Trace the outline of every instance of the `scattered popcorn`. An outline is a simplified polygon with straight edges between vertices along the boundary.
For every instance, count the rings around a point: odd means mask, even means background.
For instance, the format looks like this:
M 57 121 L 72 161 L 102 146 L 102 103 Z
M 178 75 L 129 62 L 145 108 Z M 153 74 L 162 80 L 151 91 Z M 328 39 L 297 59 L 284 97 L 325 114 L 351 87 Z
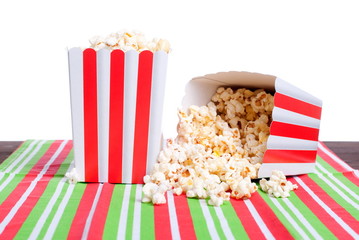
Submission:
M 66 173 L 65 176 L 66 177 L 68 178 L 69 182 L 69 183 L 74 184 L 76 184 L 80 179 L 78 174 L 77 173 L 76 168 L 73 168 L 71 171 Z
M 250 180 L 257 178 L 257 172 L 260 167 L 266 147 L 267 139 L 269 135 L 269 127 L 272 120 L 273 96 L 262 89 L 253 91 L 243 88 L 237 90 L 220 87 L 206 106 L 190 106 L 188 111 L 179 111 L 178 137 L 174 140 L 169 140 L 166 147 L 160 152 L 157 162 L 153 168 L 151 174 L 144 177 L 144 201 L 151 201 L 156 204 L 165 203 L 164 191 L 157 191 L 161 183 L 177 195 L 184 194 L 190 198 L 209 199 L 208 203 L 215 206 L 219 206 L 232 197 L 238 199 L 250 198 L 257 189 L 257 185 Z
M 145 39 L 144 35 L 139 32 L 135 32 L 123 31 L 121 32 L 113 33 L 105 37 L 98 36 L 92 37 L 89 41 L 91 45 L 90 47 L 96 50 L 99 50 L 104 48 L 109 50 L 120 49 L 124 51 L 135 50 L 140 52 L 145 50 L 149 50 L 153 52 L 158 51 L 164 51 L 168 53 L 170 52 L 170 45 L 168 41 L 164 39 L 159 39 L 155 38 L 150 41 Z
M 277 198 L 280 197 L 284 198 L 290 196 L 289 192 L 298 188 L 297 184 L 293 184 L 289 181 L 287 181 L 285 176 L 282 172 L 277 170 L 273 170 L 270 178 L 268 182 L 266 179 L 261 179 L 260 182 L 260 186 L 263 191 L 268 193 L 271 196 L 273 196 Z

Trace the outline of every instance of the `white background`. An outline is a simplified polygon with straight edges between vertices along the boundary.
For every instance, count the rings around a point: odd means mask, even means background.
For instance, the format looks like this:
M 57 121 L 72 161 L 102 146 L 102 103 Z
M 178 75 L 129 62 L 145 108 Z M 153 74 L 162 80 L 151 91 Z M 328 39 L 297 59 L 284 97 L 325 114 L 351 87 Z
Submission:
M 176 119 L 176 107 L 180 102 L 185 83 L 193 77 L 215 72 L 232 70 L 257 72 L 275 75 L 305 90 L 324 101 L 320 136 L 320 140 L 359 140 L 358 118 L 359 44 L 358 27 L 359 23 L 358 4 L 354 1 L 296 1 L 250 1 L 246 3 L 238 1 L 149 1 L 76 1 L 33 1 L 3 1 L 0 6 L 0 140 L 51 139 L 71 139 L 71 123 L 67 60 L 67 47 L 78 46 L 87 46 L 87 40 L 95 35 L 103 35 L 123 29 L 142 31 L 146 36 L 167 38 L 170 42 L 173 50 L 169 59 L 165 127 L 173 130 Z

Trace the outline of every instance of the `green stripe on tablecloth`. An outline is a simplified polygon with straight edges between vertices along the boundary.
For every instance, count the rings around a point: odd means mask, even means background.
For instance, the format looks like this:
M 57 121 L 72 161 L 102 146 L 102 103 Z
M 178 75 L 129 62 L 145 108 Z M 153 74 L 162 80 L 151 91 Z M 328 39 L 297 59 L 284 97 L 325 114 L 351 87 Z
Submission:
M 122 205 L 124 193 L 125 185 L 120 184 L 122 185 L 117 184 L 114 187 L 110 204 L 104 228 L 103 239 L 116 239 L 117 237 L 117 233 L 119 224 L 120 216 Z
M 67 171 L 71 171 L 71 169 L 69 169 L 70 165 L 74 159 L 74 152 L 72 148 L 68 154 L 65 159 L 56 173 L 55 176 L 58 176 L 63 177 L 66 173 Z
M 60 194 L 55 203 L 53 207 L 44 224 L 40 233 L 44 236 L 51 222 L 62 199 L 65 194 L 69 184 L 64 181 L 66 179 L 63 179 L 64 175 L 62 172 L 66 172 L 69 168 L 73 157 L 69 154 L 62 163 L 55 175 L 62 176 L 60 177 L 55 177 L 50 180 L 44 192 L 37 203 L 32 210 L 16 237 L 20 237 L 17 239 L 25 239 L 29 237 L 32 232 L 28 230 L 33 230 L 41 216 L 44 212 L 51 199 L 60 183 L 63 184 Z
M 68 235 L 71 225 L 77 210 L 82 197 L 87 184 L 83 183 L 77 183 L 67 205 L 66 206 L 58 225 L 56 228 L 55 233 L 54 231 L 53 239 L 66 239 Z
M 28 148 L 31 143 L 35 141 L 36 140 L 28 140 L 24 142 L 23 142 L 17 149 L 0 164 L 0 172 L 6 170 L 10 165 L 16 159 Z M 34 148 L 30 151 L 30 152 L 25 155 L 26 158 Z
M 323 168 L 324 166 L 324 169 L 331 173 L 335 173 L 339 172 L 335 169 L 328 163 L 318 155 L 317 155 L 316 159 L 317 163 L 319 163 Z M 322 173 L 322 172 L 316 165 L 316 169 L 317 171 Z
M 225 201 L 221 208 L 224 215 L 227 220 L 228 224 L 235 239 L 249 239 L 248 235 L 243 226 L 234 209 L 230 201 Z
M 127 222 L 126 233 L 126 239 L 131 239 L 132 237 L 133 222 L 134 216 L 134 207 L 136 199 L 136 186 L 134 183 L 132 186 L 131 184 L 130 201 L 129 199 L 128 212 Z
M 147 239 L 152 240 L 150 239 L 155 239 L 155 235 L 154 216 L 154 207 L 152 203 L 142 203 L 141 206 L 141 233 L 140 238 L 143 239 Z
M 208 230 L 207 223 L 204 216 L 202 211 L 201 208 L 199 200 L 194 198 L 187 198 L 188 205 L 190 210 L 196 235 L 197 239 L 211 239 L 211 237 Z
M 308 174 L 309 177 L 314 181 L 331 197 L 340 205 L 345 209 L 357 220 L 359 220 L 359 217 L 358 210 L 348 202 L 338 193 L 330 186 L 327 183 L 321 179 L 315 174 Z M 348 194 L 349 195 L 345 195 L 356 203 L 358 204 L 358 200 L 355 199 L 353 200 L 353 197 Z
M 209 201 L 207 198 L 206 203 L 210 213 L 215 226 L 217 232 L 219 237 L 221 238 L 219 239 L 226 239 L 223 229 L 222 230 L 221 224 L 217 215 L 214 209 L 214 206 L 208 204 L 208 200 Z
M 301 235 L 299 231 L 290 223 L 281 210 L 277 208 L 277 207 L 273 202 L 267 193 L 264 193 L 262 190 L 258 189 L 258 192 L 260 195 L 270 207 L 278 218 L 291 234 L 294 237 L 300 239 Z M 291 211 L 288 211 L 288 207 L 283 202 L 279 201 L 280 206 L 285 209 L 288 213 L 294 220 L 303 231 L 309 236 L 311 236 L 308 232 L 303 225 L 296 217 Z
M 0 204 L 2 204 L 5 200 L 11 193 L 22 180 L 29 171 L 39 160 L 46 152 L 50 146 L 50 142 L 42 146 L 39 150 L 33 157 L 27 165 L 31 164 L 31 168 L 25 166 L 26 170 L 23 169 L 22 171 L 13 178 L 1 192 L 0 197 Z M 6 180 L 10 175 L 11 174 L 5 174 L 5 175 L 1 184 L 5 182 Z M 16 169 L 18 168 L 14 168 L 14 170 Z
M 317 232 L 325 239 L 333 239 L 337 238 L 335 236 L 321 221 L 307 206 L 306 204 L 301 201 L 299 197 L 295 194 L 295 191 L 290 193 L 290 197 L 287 199 L 294 205 Z

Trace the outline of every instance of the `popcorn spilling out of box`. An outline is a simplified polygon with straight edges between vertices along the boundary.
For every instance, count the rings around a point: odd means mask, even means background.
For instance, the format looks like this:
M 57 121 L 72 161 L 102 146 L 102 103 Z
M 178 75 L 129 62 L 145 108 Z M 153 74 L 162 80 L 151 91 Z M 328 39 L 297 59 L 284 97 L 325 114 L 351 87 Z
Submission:
M 167 40 L 161 39 L 146 40 L 143 34 L 134 32 L 118 32 L 105 37 L 95 37 L 90 40 L 91 47 L 86 49 L 72 48 L 68 50 L 73 138 L 76 177 L 76 181 L 87 182 L 134 183 L 143 183 L 143 176 L 152 168 L 161 148 L 162 134 L 162 118 L 168 54 L 170 50 L 170 46 Z M 71 176 L 75 176 L 73 171 Z
M 321 101 L 305 92 L 284 81 L 273 76 L 242 72 L 228 72 L 209 75 L 193 79 L 187 86 L 183 104 L 184 110 L 179 111 L 178 137 L 174 140 L 169 140 L 166 147 L 161 152 L 151 174 L 144 177 L 144 202 L 152 201 L 155 205 L 165 203 L 164 193 L 168 190 L 172 190 L 176 194 L 186 193 L 187 197 L 210 198 L 209 204 L 218 206 L 231 197 L 238 199 L 249 198 L 257 189 L 257 185 L 250 180 L 272 175 L 269 181 L 264 179 L 259 182 L 262 190 L 276 197 L 288 197 L 290 191 L 298 188 L 285 179 L 285 175 L 292 175 L 306 173 L 313 171 L 315 162 L 321 110 Z

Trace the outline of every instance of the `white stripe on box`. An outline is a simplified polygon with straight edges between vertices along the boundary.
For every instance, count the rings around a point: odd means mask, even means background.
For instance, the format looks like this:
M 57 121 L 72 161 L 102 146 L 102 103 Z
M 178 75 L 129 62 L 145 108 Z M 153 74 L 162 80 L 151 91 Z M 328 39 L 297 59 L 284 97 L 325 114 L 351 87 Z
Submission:
M 199 199 L 200 206 L 202 210 L 203 214 L 207 224 L 207 228 L 208 228 L 211 238 L 212 239 L 220 239 L 220 238 L 215 227 L 215 225 L 211 215 L 209 211 L 208 206 L 206 200 L 202 199 Z
M 88 216 L 86 220 L 85 226 L 83 232 L 81 240 L 82 239 L 88 239 L 88 236 L 89 232 L 93 219 L 94 214 L 100 197 L 103 188 L 103 184 L 101 183 L 99 184 L 98 185 L 98 189 L 97 189 L 95 197 L 93 202 Z M 94 223 L 96 224 L 95 221 Z
M 140 239 L 141 225 L 141 215 L 142 197 L 142 184 L 137 184 L 136 187 L 136 193 L 134 207 L 133 223 L 132 236 L 131 235 L 132 240 L 138 240 Z
M 279 200 L 272 197 L 270 197 L 270 199 L 279 210 L 284 216 L 288 221 L 300 235 L 300 239 L 310 239 L 309 237 L 303 230 L 290 215 L 281 205 L 278 201 Z
M 318 146 L 318 142 L 316 141 L 292 138 L 279 136 L 270 135 L 267 141 L 267 149 L 284 150 L 311 150 L 316 151 Z
M 179 231 L 179 227 L 178 222 L 176 208 L 174 201 L 174 197 L 172 191 L 167 191 L 167 201 L 170 221 L 170 225 L 172 238 L 176 240 L 181 239 Z
M 124 94 L 123 117 L 123 146 L 122 179 L 122 183 L 132 183 L 133 154 L 134 148 L 135 117 L 136 113 L 137 82 L 138 76 L 138 71 L 139 53 L 134 50 L 130 50 L 125 53 L 125 58 L 124 85 Z
M 110 84 L 110 51 L 106 49 L 102 49 L 97 52 L 97 86 L 98 122 L 98 156 L 99 182 L 108 182 L 108 165 L 109 143 L 109 112 Z
M 0 235 L 1 235 L 7 225 L 8 225 L 15 215 L 20 208 L 27 199 L 36 186 L 43 176 L 47 171 L 52 163 L 56 160 L 59 154 L 61 153 L 65 146 L 68 141 L 63 141 L 60 145 L 56 151 L 45 165 L 41 171 L 31 183 L 27 188 L 20 198 L 12 208 L 1 223 L 0 224 Z
M 117 235 L 117 239 L 125 239 L 127 226 L 128 212 L 129 209 L 128 208 L 130 200 L 131 185 L 127 184 L 125 187 L 121 209 L 119 222 Z
M 71 104 L 72 126 L 73 143 L 75 164 L 76 170 L 79 176 L 80 181 L 84 181 L 84 128 L 83 91 L 83 51 L 79 48 L 72 48 L 68 50 L 69 64 L 70 90 Z
M 277 170 L 279 169 L 287 176 L 292 175 L 296 175 L 308 173 L 311 173 L 315 171 L 315 164 L 317 163 L 263 163 L 258 172 L 258 178 L 269 177 L 271 176 L 273 170 Z
M 271 232 L 266 225 L 256 209 L 250 199 L 246 199 L 242 201 L 246 204 L 246 205 L 251 214 L 255 220 L 261 231 L 267 240 L 270 239 L 275 239 Z
M 320 120 L 297 113 L 284 109 L 278 107 L 274 107 L 273 110 L 272 115 L 273 121 L 281 122 L 291 124 L 307 127 L 319 129 L 320 125 Z
M 313 227 L 301 213 L 288 198 L 282 198 L 283 202 L 285 203 L 298 219 L 305 227 L 314 238 L 315 239 L 323 239 L 321 236 Z
M 320 107 L 322 106 L 322 101 L 319 99 L 306 92 L 299 88 L 279 78 L 276 78 L 275 85 L 275 90 L 280 93 L 300 100 L 317 106 Z
M 352 171 L 355 170 L 346 163 L 335 155 L 333 154 L 324 147 L 320 141 L 319 144 L 319 148 L 327 155 L 333 160 L 343 167 L 344 168 L 349 171 Z
M 58 184 L 55 191 L 51 197 L 50 202 L 49 200 L 44 210 L 30 235 L 29 239 L 37 239 L 45 223 L 55 204 L 58 199 L 59 195 L 60 195 L 65 184 L 67 180 L 67 177 L 63 177 Z M 72 162 L 69 167 L 67 171 L 67 172 L 71 170 L 74 167 L 73 162 Z
M 230 228 L 228 224 L 228 222 L 224 215 L 221 207 L 219 206 L 215 206 L 213 207 L 219 220 L 221 227 L 225 235 L 226 239 L 235 239 Z
M 149 126 L 148 143 L 147 156 L 146 173 L 149 174 L 152 168 L 155 163 L 160 150 L 161 150 L 162 134 L 162 120 L 164 100 L 165 90 L 166 76 L 167 62 L 168 58 L 168 54 L 162 51 L 156 51 L 153 56 L 153 61 L 151 89 L 150 111 Z
M 355 239 L 359 239 L 359 235 L 349 226 L 334 212 L 331 209 L 331 208 L 326 205 L 310 188 L 298 177 L 294 177 L 295 179 L 298 183 L 319 205 L 341 226 L 342 226 L 345 231 Z

